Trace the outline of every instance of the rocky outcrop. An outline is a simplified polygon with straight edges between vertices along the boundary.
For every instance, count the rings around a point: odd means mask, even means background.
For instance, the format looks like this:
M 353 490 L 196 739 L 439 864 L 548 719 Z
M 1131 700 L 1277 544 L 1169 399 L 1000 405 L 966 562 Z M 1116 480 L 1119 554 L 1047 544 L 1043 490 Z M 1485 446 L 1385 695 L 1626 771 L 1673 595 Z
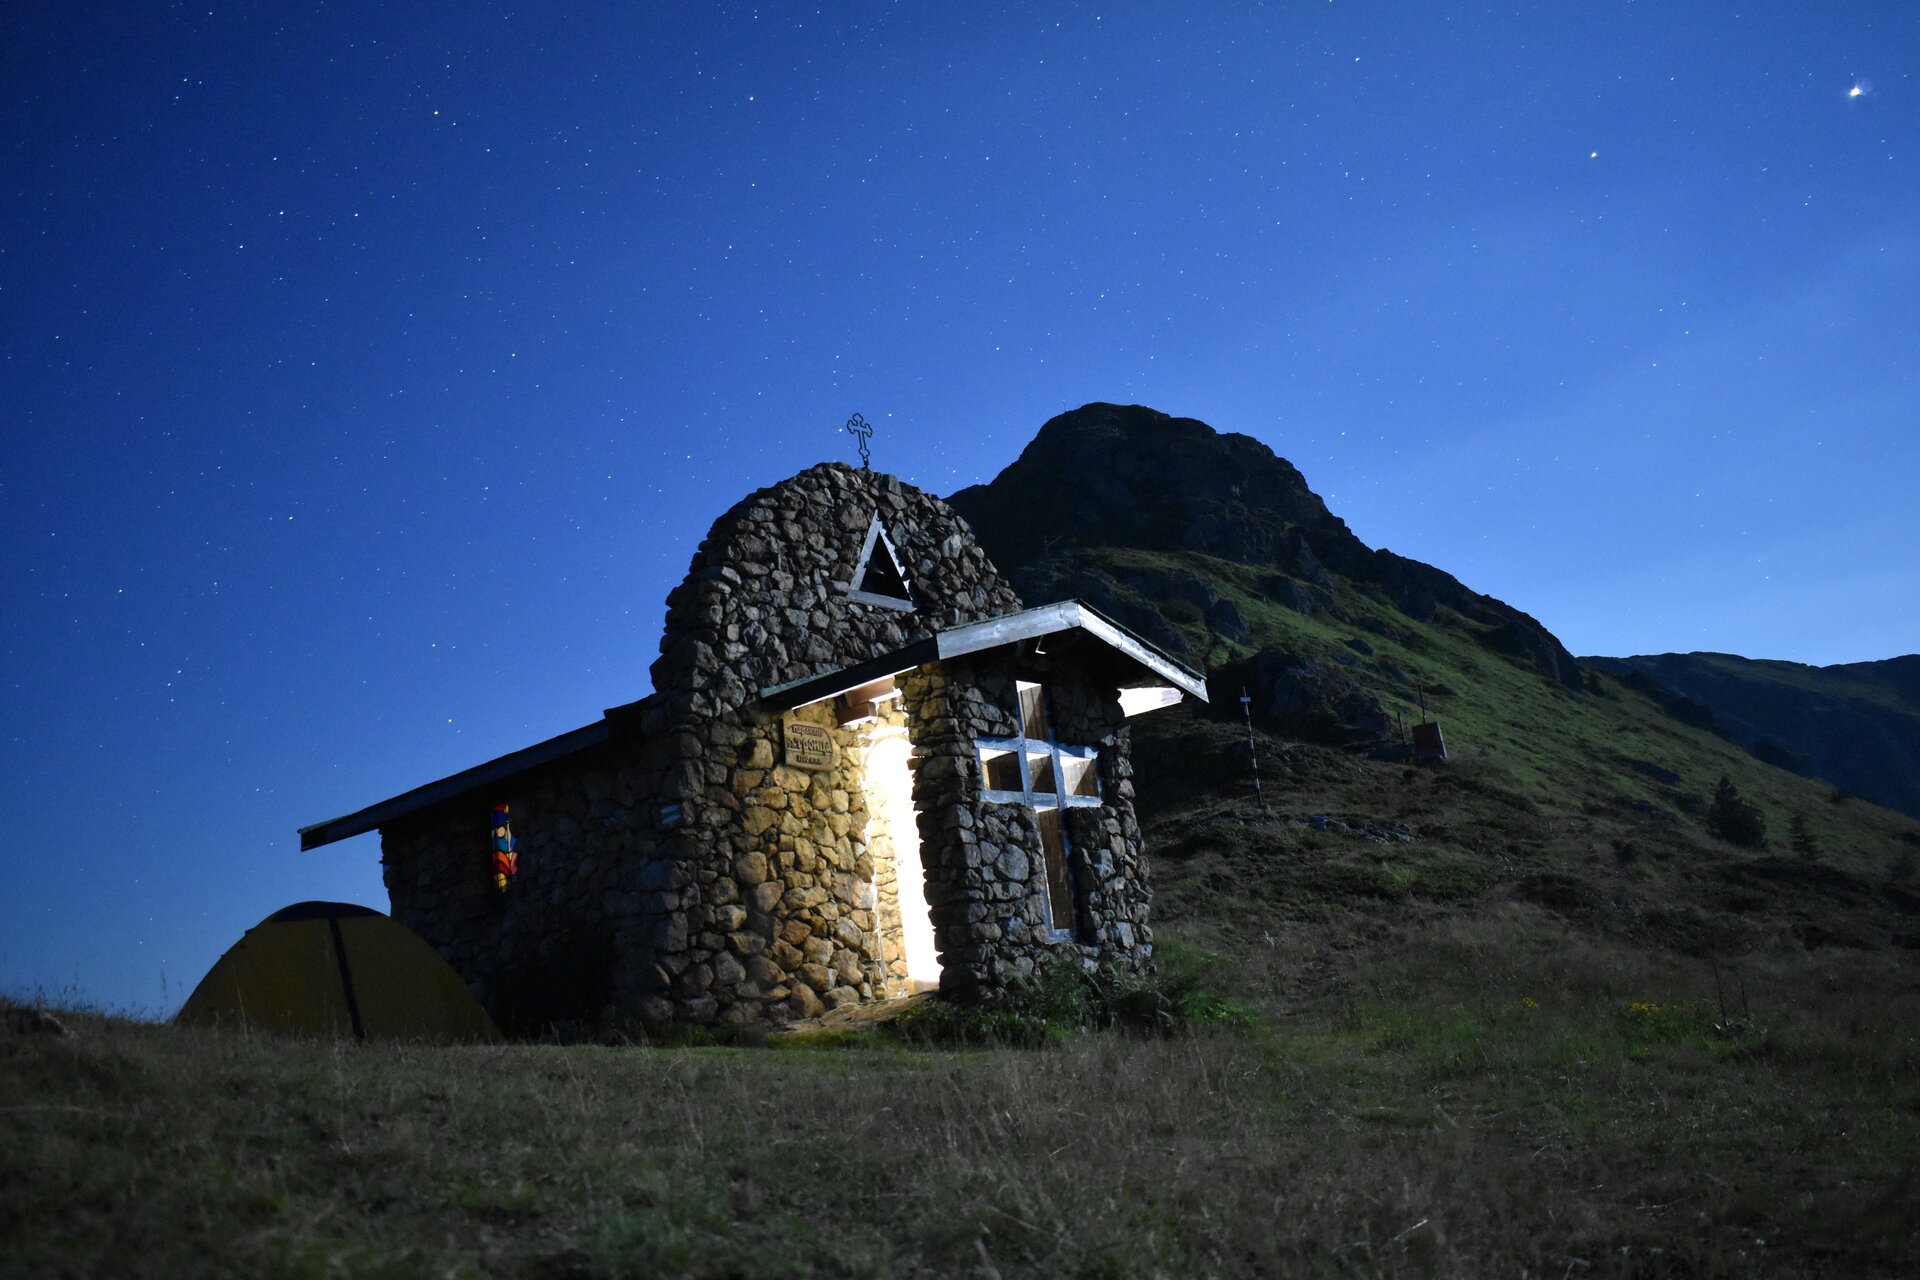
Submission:
M 1245 661 L 1216 670 L 1211 681 L 1214 704 L 1232 707 L 1243 691 L 1251 700 L 1248 709 L 1255 720 L 1294 739 L 1340 744 L 1371 741 L 1388 737 L 1395 725 L 1376 695 L 1334 666 L 1287 648 L 1269 647 Z
M 1289 564 L 1314 554 L 1313 542 L 1337 540 L 1343 529 L 1293 466 L 1251 437 L 1219 433 L 1194 419 L 1174 418 L 1147 408 L 1095 403 L 1050 420 L 1011 466 L 990 484 L 960 491 L 948 501 L 970 520 L 995 560 L 1009 566 L 1029 564 L 1058 549 L 1075 546 L 1120 546 L 1193 551 L 1250 564 Z
M 68 1028 L 53 1015 L 41 1009 L 23 1006 L 6 1008 L 4 1018 L 5 1029 L 10 1033 L 28 1035 L 42 1035 L 54 1037 L 66 1037 L 72 1034 Z
M 1274 585 L 1272 597 L 1303 613 L 1315 609 L 1314 588 L 1325 590 L 1340 578 L 1419 621 L 1433 620 L 1444 608 L 1460 616 L 1483 644 L 1572 689 L 1580 686 L 1579 664 L 1538 621 L 1502 602 L 1471 590 L 1442 570 L 1362 543 L 1308 486 L 1298 470 L 1253 437 L 1216 431 L 1198 420 L 1172 417 L 1144 407 L 1094 403 L 1050 420 L 1014 463 L 989 484 L 961 490 L 947 501 L 971 522 L 987 551 L 1014 578 L 1032 604 L 1083 584 L 1087 567 L 1074 564 L 1076 550 L 1122 547 L 1201 554 L 1266 569 Z M 1178 628 L 1155 627 L 1123 604 L 1124 619 L 1146 634 Z

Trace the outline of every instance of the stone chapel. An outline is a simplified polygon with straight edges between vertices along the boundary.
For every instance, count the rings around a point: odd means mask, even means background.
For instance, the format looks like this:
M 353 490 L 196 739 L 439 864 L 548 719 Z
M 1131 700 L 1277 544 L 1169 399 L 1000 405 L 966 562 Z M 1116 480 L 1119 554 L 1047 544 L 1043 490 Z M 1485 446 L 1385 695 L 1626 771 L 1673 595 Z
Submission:
M 781 1023 L 932 987 L 960 998 L 985 998 L 1053 952 L 1135 969 L 1151 957 L 1148 877 L 1133 805 L 1127 717 L 1206 693 L 1202 678 L 1078 601 L 1026 609 L 946 503 L 884 474 L 827 462 L 745 498 L 715 523 L 671 596 L 651 694 L 570 732 L 300 832 L 305 850 L 378 828 L 392 914 L 436 948 L 510 1032 L 627 1018 L 647 1025 Z

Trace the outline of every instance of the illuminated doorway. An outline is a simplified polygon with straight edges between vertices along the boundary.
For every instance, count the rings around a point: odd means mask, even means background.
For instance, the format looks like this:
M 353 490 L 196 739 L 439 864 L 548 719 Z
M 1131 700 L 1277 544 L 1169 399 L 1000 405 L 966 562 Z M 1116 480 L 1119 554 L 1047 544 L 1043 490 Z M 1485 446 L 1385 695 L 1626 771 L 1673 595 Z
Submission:
M 904 728 L 883 728 L 878 731 L 868 751 L 864 780 L 870 823 L 878 825 L 891 846 L 903 952 L 910 991 L 937 989 L 940 973 L 933 928 L 927 900 L 918 826 L 912 798 L 911 748 Z

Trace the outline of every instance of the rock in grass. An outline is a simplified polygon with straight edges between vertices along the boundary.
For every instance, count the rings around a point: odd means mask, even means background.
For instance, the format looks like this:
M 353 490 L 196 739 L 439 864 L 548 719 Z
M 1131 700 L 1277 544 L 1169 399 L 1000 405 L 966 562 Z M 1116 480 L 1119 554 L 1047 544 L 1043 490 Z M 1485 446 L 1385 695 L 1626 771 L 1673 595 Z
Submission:
M 11 1008 L 5 1012 L 5 1025 L 9 1033 L 64 1037 L 72 1035 L 71 1031 L 55 1017 L 43 1010 L 31 1008 Z

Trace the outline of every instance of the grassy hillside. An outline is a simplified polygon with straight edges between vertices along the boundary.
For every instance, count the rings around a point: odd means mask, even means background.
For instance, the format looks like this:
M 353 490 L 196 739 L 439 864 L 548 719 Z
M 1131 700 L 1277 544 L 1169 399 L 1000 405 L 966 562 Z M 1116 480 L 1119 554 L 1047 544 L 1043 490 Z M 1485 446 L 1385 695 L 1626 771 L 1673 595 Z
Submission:
M 1920 654 L 1878 661 L 1840 664 L 1822 667 L 1788 661 L 1747 658 L 1723 653 L 1699 652 L 1687 654 L 1668 654 L 1607 660 L 1648 664 L 1648 669 L 1656 671 L 1663 660 L 1679 659 L 1731 680 L 1761 680 L 1821 697 L 1840 697 L 1899 714 L 1912 715 L 1920 698 Z
M 1920 655 L 1823 667 L 1715 653 L 1670 654 L 1585 659 L 1590 665 L 1621 674 L 1640 672 L 1707 707 L 1724 736 L 1783 765 L 1913 815 L 1920 815 Z
M 1444 617 L 1416 625 L 1345 597 L 1341 621 L 1274 611 L 1225 569 L 1190 560 L 1235 597 L 1250 629 L 1240 641 L 1210 640 L 1218 664 L 1283 641 L 1334 663 L 1344 651 L 1383 699 L 1411 680 L 1434 684 L 1455 759 L 1427 768 L 1261 734 L 1264 805 L 1254 802 L 1241 725 L 1188 707 L 1137 722 L 1136 762 L 1157 880 L 1157 928 L 1166 969 L 1204 975 L 1245 1017 L 1161 1037 L 1064 1032 L 1040 1048 L 929 1049 L 873 1032 L 789 1047 L 384 1047 L 227 1035 L 80 1016 L 76 1038 L 0 1037 L 0 1232 L 12 1276 L 944 1276 L 1897 1276 L 1920 1270 L 1920 984 L 1914 822 L 1759 764 L 1609 680 L 1571 691 L 1493 653 Z M 1702 795 L 1726 772 L 1783 828 L 1787 813 L 1808 812 L 1819 856 L 1728 846 L 1701 826 Z M 1633 766 L 1638 759 L 1679 776 L 1666 784 Z
M 1207 463 L 1205 426 L 1098 405 L 1048 444 L 1124 464 L 1069 520 L 1238 553 L 1053 544 L 1031 529 L 1026 580 L 1064 585 L 1216 674 L 1217 704 L 1146 715 L 1133 728 L 1138 799 L 1154 870 L 1158 960 L 1167 974 L 1212 985 L 1214 1017 L 1160 1037 L 1062 1030 L 1039 1047 L 937 1048 L 881 1030 L 786 1045 L 426 1048 L 251 1038 L 80 1015 L 76 1038 L 0 1035 L 0 1246 L 10 1276 L 986 1277 L 1279 1276 L 1911 1276 L 1920 1264 L 1920 822 L 1762 763 L 1612 676 L 1582 673 L 1535 621 L 1429 568 L 1365 549 L 1258 443 L 1231 437 L 1227 469 Z M 1168 468 L 1110 445 L 1123 426 L 1137 442 L 1175 432 L 1182 489 L 1129 526 L 1128 484 L 1163 481 Z M 1708 829 L 1709 798 L 1723 776 L 1764 814 L 1767 840 L 1739 847 Z M 1444 766 L 1388 758 L 1423 696 L 1453 754 Z M 1095 469 L 1054 463 L 1035 444 L 1031 485 Z M 1244 678 L 1265 714 L 1250 743 L 1235 697 Z M 982 510 L 1024 510 L 1004 493 L 973 491 Z
M 1606 673 L 1590 671 L 1582 689 L 1544 678 L 1521 659 L 1489 647 L 1483 628 L 1444 609 L 1424 623 L 1342 581 L 1324 590 L 1325 605 L 1306 615 L 1274 602 L 1259 568 L 1187 553 L 1120 548 L 1076 553 L 1076 560 L 1124 580 L 1198 579 L 1216 599 L 1230 602 L 1246 627 L 1232 640 L 1207 626 L 1204 609 L 1189 601 L 1155 599 L 1123 586 L 1102 604 L 1136 620 L 1151 610 L 1177 638 L 1186 660 L 1214 672 L 1214 707 L 1139 720 L 1135 748 L 1159 763 L 1138 766 L 1148 807 L 1163 818 L 1232 798 L 1249 787 L 1238 701 L 1240 675 L 1260 652 L 1285 652 L 1318 664 L 1376 701 L 1389 722 L 1418 720 L 1421 702 L 1445 732 L 1453 767 L 1412 773 L 1396 765 L 1378 766 L 1361 752 L 1335 753 L 1378 786 L 1367 800 L 1417 818 L 1447 793 L 1478 792 L 1492 820 L 1519 809 L 1558 819 L 1568 840 L 1607 847 L 1616 836 L 1724 853 L 1725 845 L 1705 838 L 1704 814 L 1718 779 L 1725 776 L 1766 815 L 1771 850 L 1787 851 L 1790 825 L 1798 814 L 1820 850 L 1818 861 L 1851 875 L 1887 877 L 1920 859 L 1920 821 L 1836 794 L 1831 787 L 1761 762 L 1725 739 L 1676 719 L 1646 694 Z M 1284 777 L 1287 757 L 1322 759 L 1272 723 L 1258 723 L 1262 760 Z M 1331 813 L 1326 776 L 1312 772 L 1295 788 L 1296 808 Z
M 1920 1265 L 1916 1220 L 1916 995 L 1877 952 L 1833 951 L 1804 966 L 1746 965 L 1740 1019 L 1725 1025 L 1700 974 L 1637 952 L 1564 937 L 1541 915 L 1519 907 L 1481 919 L 1413 913 L 1364 960 L 1302 953 L 1297 936 L 1276 928 L 1264 965 L 1304 981 L 1308 999 L 1246 1031 L 1215 1029 L 1169 1039 L 1076 1035 L 1043 1049 L 915 1050 L 870 1036 L 800 1048 L 384 1047 L 229 1035 L 80 1017 L 75 1038 L 1 1037 L 0 1235 L 10 1276 L 453 1276 L 570 1277 L 1508 1275 L 1899 1275 Z M 1338 1001 L 1310 990 L 1335 968 L 1347 975 Z
M 1117 581 L 1198 577 L 1246 623 L 1232 641 L 1205 627 L 1200 607 L 1124 596 L 1108 602 L 1122 612 L 1153 608 L 1215 675 L 1215 703 L 1141 719 L 1133 730 L 1140 801 L 1155 862 L 1157 918 L 1178 937 L 1229 957 L 1246 990 L 1301 994 L 1299 973 L 1308 956 L 1349 953 L 1376 934 L 1394 935 L 1431 916 L 1509 921 L 1521 952 L 1529 931 L 1548 931 L 1698 975 L 1742 957 L 1768 956 L 1788 965 L 1837 949 L 1883 952 L 1892 969 L 1907 973 L 1920 942 L 1920 822 L 1759 761 L 1719 736 L 1677 720 L 1642 691 L 1596 671 L 1576 690 L 1486 646 L 1476 626 L 1445 611 L 1421 623 L 1346 583 L 1334 582 L 1311 617 L 1267 600 L 1258 568 L 1196 555 L 1120 549 L 1076 553 Z M 1452 759 L 1439 767 L 1382 759 L 1366 745 L 1319 746 L 1254 726 L 1264 805 L 1256 804 L 1235 674 L 1255 669 L 1261 653 L 1285 653 L 1334 673 L 1387 711 L 1386 723 L 1414 720 L 1420 695 L 1445 732 Z M 1739 848 L 1709 832 L 1709 799 L 1723 776 L 1761 810 L 1768 828 L 1763 847 Z

